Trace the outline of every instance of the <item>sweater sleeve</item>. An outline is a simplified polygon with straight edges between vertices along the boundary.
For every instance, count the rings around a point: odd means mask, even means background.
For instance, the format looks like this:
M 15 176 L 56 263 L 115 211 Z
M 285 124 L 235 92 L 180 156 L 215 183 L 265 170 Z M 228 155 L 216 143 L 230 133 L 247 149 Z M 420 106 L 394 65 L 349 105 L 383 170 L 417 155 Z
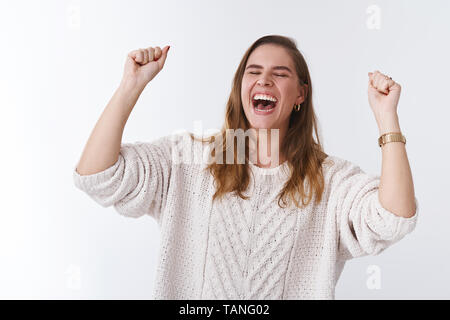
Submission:
M 388 247 L 401 239 L 415 228 L 419 209 L 417 198 L 415 197 L 416 211 L 412 217 L 407 218 L 398 216 L 384 208 L 379 200 L 379 191 L 380 176 L 366 173 L 358 166 L 344 159 L 339 159 L 331 183 L 330 207 L 336 217 L 338 234 L 338 258 L 344 260 L 367 255 L 377 255 Z
M 98 173 L 87 175 L 80 175 L 75 168 L 72 173 L 75 186 L 83 191 L 99 204 L 104 207 L 113 206 L 120 215 L 137 218 L 146 214 L 153 217 L 159 222 L 161 213 L 165 205 L 169 186 L 171 171 L 171 160 L 172 140 L 169 135 L 150 142 L 122 143 L 117 162 L 110 167 Z

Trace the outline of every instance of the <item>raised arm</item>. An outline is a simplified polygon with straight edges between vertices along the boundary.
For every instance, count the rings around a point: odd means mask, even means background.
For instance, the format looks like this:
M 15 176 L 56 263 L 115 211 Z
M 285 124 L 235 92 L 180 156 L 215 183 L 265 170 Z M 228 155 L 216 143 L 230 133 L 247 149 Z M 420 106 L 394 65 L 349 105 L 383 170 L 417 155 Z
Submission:
M 390 142 L 382 146 L 382 170 L 379 194 L 380 200 L 384 207 L 399 216 L 407 218 L 412 217 L 416 210 L 414 186 L 412 175 L 406 151 L 406 145 L 402 142 Z M 369 74 L 369 81 L 368 88 L 369 102 L 376 118 L 380 136 L 386 133 L 401 133 L 397 110 L 401 90 L 401 86 L 389 77 L 378 71 Z
M 124 75 L 119 87 L 103 112 L 88 140 L 81 159 L 73 171 L 73 177 L 75 186 L 86 193 L 98 203 L 104 207 L 114 206 L 117 211 L 124 216 L 137 217 L 147 214 L 154 217 L 159 223 L 168 191 L 171 172 L 171 149 L 172 145 L 170 137 L 163 137 L 151 142 L 143 143 L 121 143 L 124 126 L 140 94 L 148 83 L 162 68 L 167 55 L 168 46 L 161 51 L 158 47 L 154 50 L 152 48 L 134 51 L 128 54 Z
M 333 191 L 331 208 L 337 217 L 339 236 L 339 259 L 348 259 L 369 254 L 378 254 L 413 230 L 417 222 L 419 207 L 414 191 L 412 176 L 406 154 L 405 145 L 401 142 L 390 142 L 382 147 L 383 157 L 381 177 L 377 175 L 368 174 L 349 161 L 339 161 L 339 165 L 335 169 L 335 173 L 333 177 Z M 401 133 L 397 115 L 397 108 L 401 89 L 400 85 L 379 71 L 369 72 L 368 95 L 369 103 L 377 122 L 381 135 L 388 132 Z
M 127 56 L 122 80 L 96 124 L 86 144 L 78 164 L 75 170 L 81 175 L 89 175 L 103 171 L 117 162 L 121 144 L 124 128 L 129 116 L 146 85 L 162 70 L 166 59 L 169 46 L 165 46 L 162 50 L 158 47 L 154 48 L 141 49 L 130 52 Z

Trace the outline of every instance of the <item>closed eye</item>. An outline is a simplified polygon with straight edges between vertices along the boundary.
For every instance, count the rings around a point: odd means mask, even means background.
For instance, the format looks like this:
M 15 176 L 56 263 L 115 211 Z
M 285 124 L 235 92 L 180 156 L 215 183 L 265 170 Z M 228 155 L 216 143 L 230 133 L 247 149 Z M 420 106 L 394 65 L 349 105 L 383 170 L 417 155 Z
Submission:
M 287 75 L 277 74 L 274 75 L 282 77 L 287 77 Z M 248 72 L 251 74 L 261 74 L 258 72 Z

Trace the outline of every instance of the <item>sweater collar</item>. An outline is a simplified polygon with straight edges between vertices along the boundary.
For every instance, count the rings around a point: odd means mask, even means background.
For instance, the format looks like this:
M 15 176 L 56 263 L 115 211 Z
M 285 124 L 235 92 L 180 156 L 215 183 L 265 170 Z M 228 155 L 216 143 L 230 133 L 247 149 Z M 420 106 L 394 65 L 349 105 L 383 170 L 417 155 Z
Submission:
M 255 180 L 274 179 L 280 181 L 285 181 L 290 178 L 290 171 L 288 161 L 285 161 L 281 164 L 275 167 L 269 168 L 263 168 L 259 167 L 250 161 L 249 162 L 249 166 L 250 168 L 253 173 Z

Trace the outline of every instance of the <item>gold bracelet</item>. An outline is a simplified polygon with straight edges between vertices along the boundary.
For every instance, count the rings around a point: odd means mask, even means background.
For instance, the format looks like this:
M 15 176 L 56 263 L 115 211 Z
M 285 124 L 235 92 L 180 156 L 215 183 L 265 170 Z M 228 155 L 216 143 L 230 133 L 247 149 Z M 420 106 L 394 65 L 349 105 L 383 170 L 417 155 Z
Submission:
M 406 144 L 406 139 L 404 135 L 400 132 L 389 132 L 384 134 L 379 137 L 378 142 L 379 146 L 381 147 L 387 143 L 392 142 L 404 142 L 402 143 Z

